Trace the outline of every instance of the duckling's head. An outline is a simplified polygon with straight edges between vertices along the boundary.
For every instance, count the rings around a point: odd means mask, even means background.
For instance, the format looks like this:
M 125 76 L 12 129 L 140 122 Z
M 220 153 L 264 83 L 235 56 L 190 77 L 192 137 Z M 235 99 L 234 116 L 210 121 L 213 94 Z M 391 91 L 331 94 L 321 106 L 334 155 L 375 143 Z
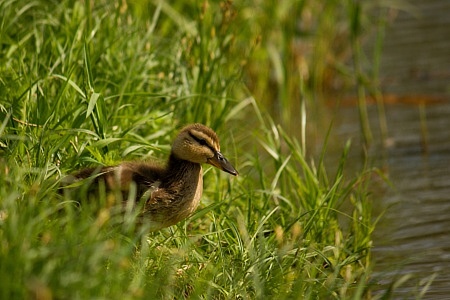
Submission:
M 219 140 L 217 134 L 210 128 L 199 123 L 188 125 L 181 130 L 175 139 L 172 148 L 172 154 L 178 158 L 184 160 L 196 163 L 208 163 L 224 171 L 236 176 L 238 173 L 235 169 L 220 152 Z

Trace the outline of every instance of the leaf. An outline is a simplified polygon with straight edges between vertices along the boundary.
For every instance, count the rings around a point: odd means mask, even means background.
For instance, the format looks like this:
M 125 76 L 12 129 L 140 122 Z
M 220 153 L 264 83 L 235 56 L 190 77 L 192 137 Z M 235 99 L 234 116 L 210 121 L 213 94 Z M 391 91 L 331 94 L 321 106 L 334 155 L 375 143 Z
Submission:
M 100 96 L 100 93 L 93 92 L 89 100 L 88 108 L 86 114 L 86 118 L 90 116 L 92 113 Z
M 109 145 L 110 144 L 115 142 L 120 141 L 123 139 L 121 138 L 107 138 L 98 141 L 92 144 L 92 146 L 98 148 L 102 148 Z
M 82 97 L 82 98 L 86 98 L 85 94 L 84 93 L 80 87 L 73 81 L 67 77 L 66 77 L 62 75 L 57 74 L 53 74 L 54 77 L 62 79 L 69 83 Z

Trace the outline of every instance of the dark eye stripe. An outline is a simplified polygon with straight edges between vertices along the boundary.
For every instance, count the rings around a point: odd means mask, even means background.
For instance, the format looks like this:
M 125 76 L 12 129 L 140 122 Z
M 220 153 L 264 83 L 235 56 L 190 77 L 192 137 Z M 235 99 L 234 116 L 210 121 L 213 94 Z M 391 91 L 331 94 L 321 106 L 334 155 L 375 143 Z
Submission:
M 203 139 L 197 137 L 190 132 L 189 131 L 189 135 L 197 142 L 201 145 L 205 146 L 207 147 L 215 153 L 216 151 L 213 147 L 209 145 L 207 141 Z

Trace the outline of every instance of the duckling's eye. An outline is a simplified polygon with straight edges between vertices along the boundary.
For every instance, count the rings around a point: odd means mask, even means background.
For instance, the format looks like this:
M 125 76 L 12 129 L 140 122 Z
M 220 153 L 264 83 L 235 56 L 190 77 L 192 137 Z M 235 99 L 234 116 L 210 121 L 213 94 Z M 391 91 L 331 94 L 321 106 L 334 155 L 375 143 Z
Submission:
M 198 139 L 199 144 L 203 146 L 207 146 L 207 142 L 203 139 Z
M 203 146 L 208 146 L 208 145 L 205 139 L 204 139 L 197 137 L 191 133 L 189 133 L 192 138 L 198 143 Z

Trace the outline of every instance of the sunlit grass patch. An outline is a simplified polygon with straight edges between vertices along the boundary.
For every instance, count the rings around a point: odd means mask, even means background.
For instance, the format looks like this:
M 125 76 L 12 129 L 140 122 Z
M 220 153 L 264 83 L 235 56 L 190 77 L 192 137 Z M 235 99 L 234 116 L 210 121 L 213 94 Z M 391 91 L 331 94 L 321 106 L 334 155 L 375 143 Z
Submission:
M 230 299 L 257 298 L 359 298 L 368 295 L 372 224 L 367 169 L 355 174 L 346 174 L 347 155 L 350 145 L 343 145 L 342 157 L 332 175 L 325 165 L 326 145 L 321 156 L 307 153 L 306 106 L 289 87 L 293 88 L 294 81 L 278 82 L 283 101 L 293 101 L 302 121 L 299 136 L 294 136 L 269 117 L 261 99 L 250 96 L 244 82 L 267 80 L 273 75 L 270 67 L 258 78 L 245 78 L 242 68 L 259 62 L 253 55 L 263 55 L 253 47 L 258 47 L 258 38 L 246 30 L 245 15 L 230 2 L 193 4 L 139 1 L 134 3 L 84 2 L 11 1 L 1 2 L 0 95 L 0 298 L 98 298 L 113 299 L 196 298 Z M 180 126 L 192 122 L 206 123 L 218 131 L 223 139 L 221 143 L 242 176 L 229 178 L 205 167 L 205 190 L 202 206 L 191 218 L 171 228 L 150 234 L 145 227 L 135 226 L 136 213 L 122 214 L 108 207 L 106 197 L 99 197 L 98 203 L 79 205 L 77 197 L 58 192 L 61 177 L 86 165 L 111 165 L 123 160 L 146 159 L 162 159 L 168 155 L 173 135 Z M 274 12 L 272 17 L 285 16 L 287 11 Z M 76 196 L 86 197 L 82 188 Z M 281 54 L 273 51 L 273 61 Z

